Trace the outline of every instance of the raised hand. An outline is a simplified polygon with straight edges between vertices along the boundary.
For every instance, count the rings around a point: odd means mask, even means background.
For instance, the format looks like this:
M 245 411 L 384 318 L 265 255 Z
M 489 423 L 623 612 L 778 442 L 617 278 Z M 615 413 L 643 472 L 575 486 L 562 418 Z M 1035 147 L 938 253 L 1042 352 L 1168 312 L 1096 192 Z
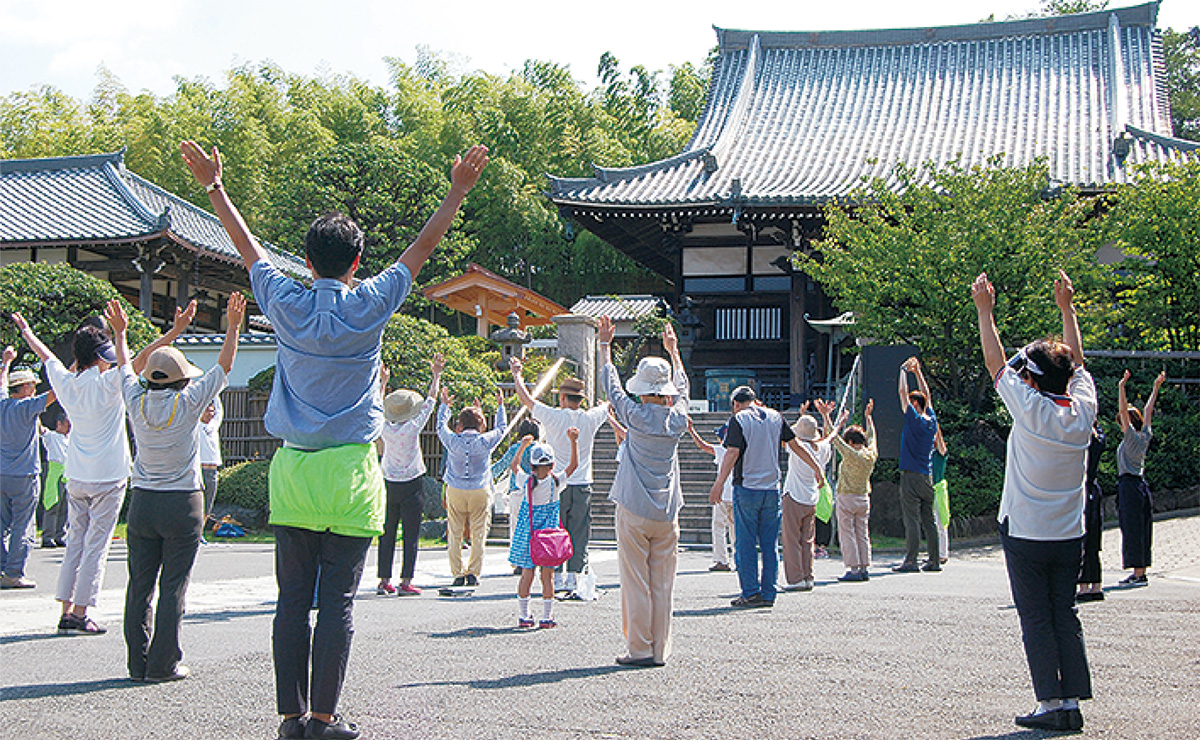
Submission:
M 390 377 L 390 372 L 385 364 L 381 363 L 380 370 L 380 385 L 382 389 L 386 390 Z
M 5 366 L 9 365 L 17 358 L 17 353 L 14 347 L 7 345 L 3 351 L 2 360 Z
M 675 332 L 673 326 L 670 321 L 667 321 L 664 327 L 662 335 L 662 340 L 664 348 L 670 355 L 675 355 L 678 350 L 678 340 Z
M 523 369 L 523 362 L 516 356 L 514 355 L 509 358 L 509 366 L 511 371 L 514 376 L 519 377 L 522 375 Z
M 1073 297 L 1075 293 L 1072 282 L 1068 275 L 1061 268 L 1059 271 L 1059 277 L 1054 284 L 1054 293 L 1055 301 L 1061 312 L 1066 312 L 1071 310 Z
M 598 338 L 601 343 L 611 343 L 615 335 L 615 326 L 610 316 L 601 316 L 598 332 Z
M 1131 373 L 1127 368 L 1124 372 L 1122 377 L 1119 382 L 1121 386 L 1125 385 L 1131 377 Z
M 470 191 L 478 181 L 481 173 L 489 161 L 487 147 L 480 145 L 475 145 L 470 148 L 465 155 L 456 156 L 451 172 L 451 179 L 452 187 L 460 189 L 465 193 Z
M 439 352 L 434 355 L 430 362 L 431 372 L 439 375 L 444 371 L 446 364 L 443 354 Z
M 991 311 L 995 305 L 995 290 L 985 271 L 977 277 L 971 287 L 971 296 L 978 310 Z M 1056 284 L 1056 295 L 1057 293 L 1057 282 Z
M 193 176 L 200 185 L 206 188 L 215 183 L 220 183 L 222 176 L 222 166 L 219 151 L 213 145 L 211 159 L 195 141 L 185 140 L 180 146 L 183 159 Z
M 450 394 L 447 388 L 444 387 L 440 389 L 440 400 L 442 404 L 452 408 L 454 404 L 455 397 Z
M 565 431 L 570 441 L 577 441 L 579 437 L 580 433 L 579 429 L 576 427 L 570 427 Z
M 247 303 L 245 296 L 239 291 L 231 293 L 227 302 L 226 315 L 230 326 L 240 327 L 245 314 Z M 195 310 L 193 301 L 189 307 L 194 315 Z
M 874 403 L 873 398 L 869 400 L 865 410 L 865 416 L 869 417 L 873 414 Z
M 11 318 L 20 333 L 23 333 L 29 330 L 29 325 L 25 318 L 18 312 L 11 313 Z
M 114 334 L 120 334 L 126 332 L 128 325 L 128 318 L 119 300 L 114 299 L 109 301 L 106 305 L 104 313 L 105 318 L 113 329 Z
M 1154 389 L 1158 390 L 1165 381 L 1167 376 L 1164 369 L 1155 379 L 1154 384 Z

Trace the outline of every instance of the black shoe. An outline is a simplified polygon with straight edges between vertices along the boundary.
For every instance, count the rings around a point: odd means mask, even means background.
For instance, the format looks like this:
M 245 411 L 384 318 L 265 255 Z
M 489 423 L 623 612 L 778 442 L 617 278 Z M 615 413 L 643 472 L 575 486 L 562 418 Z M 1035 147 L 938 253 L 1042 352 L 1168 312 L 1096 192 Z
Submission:
M 730 602 L 731 606 L 735 608 L 766 608 L 773 607 L 774 601 L 770 601 L 764 600 L 761 594 L 754 594 L 748 597 L 738 597 Z
M 474 587 L 478 586 L 478 578 L 474 575 L 468 574 L 465 578 L 465 585 L 469 587 Z
M 151 676 L 147 675 L 143 680 L 147 683 L 161 683 L 179 681 L 190 677 L 190 670 L 187 665 L 177 664 L 172 673 L 165 676 Z
M 466 576 L 460 576 L 455 578 L 451 585 L 452 588 L 463 587 L 466 583 Z
M 1035 712 L 1027 715 L 1015 717 L 1015 722 L 1018 726 L 1036 729 L 1059 731 L 1070 729 L 1066 711 L 1059 709 L 1039 713 Z
M 662 667 L 665 663 L 655 661 L 652 657 L 639 658 L 635 658 L 627 656 L 620 656 L 616 658 L 616 663 L 620 666 L 641 668 L 648 667 Z
M 715 563 L 707 569 L 711 572 L 731 572 L 732 568 L 726 563 Z
M 931 560 L 926 562 L 922 567 L 921 565 L 921 570 L 925 572 L 940 572 L 942 569 L 940 563 Z
M 1132 574 L 1118 582 L 1118 587 L 1125 588 L 1134 588 L 1148 586 L 1148 577 L 1144 575 L 1140 576 L 1132 575 Z
M 58 625 L 58 635 L 74 635 L 97 636 L 105 634 L 107 630 L 93 621 L 90 617 L 79 617 L 69 613 L 62 616 Z
M 1097 591 L 1095 592 L 1082 592 L 1077 594 L 1075 598 L 1076 603 L 1080 603 L 1098 601 L 1102 601 L 1105 599 L 1105 595 L 1103 591 Z
M 902 573 L 909 573 L 918 572 L 920 569 L 918 565 L 914 562 L 909 562 L 907 561 L 891 569 L 895 572 Z
M 1084 723 L 1080 708 L 1063 709 L 1066 720 L 1067 730 L 1076 731 L 1082 730 Z
M 279 740 L 301 740 L 305 738 L 306 726 L 306 722 L 305 717 L 301 716 L 284 719 L 279 726 L 278 736 Z
M 348 722 L 337 715 L 333 715 L 333 723 L 326 723 L 315 718 L 309 717 L 304 737 L 309 739 L 328 740 L 353 740 L 359 737 L 360 733 L 355 723 Z

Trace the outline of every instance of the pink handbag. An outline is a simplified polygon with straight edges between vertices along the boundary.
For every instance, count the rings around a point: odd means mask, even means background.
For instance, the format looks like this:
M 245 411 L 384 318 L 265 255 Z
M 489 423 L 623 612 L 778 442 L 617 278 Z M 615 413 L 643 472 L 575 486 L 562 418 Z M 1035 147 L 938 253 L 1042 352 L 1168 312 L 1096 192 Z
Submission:
M 561 525 L 551 529 L 534 530 L 533 525 L 533 508 L 532 493 L 535 478 L 531 473 L 527 485 L 527 496 L 530 524 L 530 536 L 529 543 L 531 560 L 535 565 L 543 567 L 556 567 L 569 560 L 573 554 L 573 548 L 569 534 Z

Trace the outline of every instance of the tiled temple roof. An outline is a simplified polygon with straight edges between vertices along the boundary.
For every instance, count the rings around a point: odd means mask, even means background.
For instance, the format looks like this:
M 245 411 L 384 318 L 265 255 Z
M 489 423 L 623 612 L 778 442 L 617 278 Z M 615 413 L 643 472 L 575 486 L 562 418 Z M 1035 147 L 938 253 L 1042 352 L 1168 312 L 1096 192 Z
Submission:
M 551 178 L 550 198 L 563 207 L 632 209 L 719 206 L 769 207 L 819 204 L 847 195 L 867 178 L 881 177 L 894 184 L 894 166 L 957 161 L 969 167 L 1001 154 L 1004 165 L 1020 165 L 1044 156 L 1055 180 L 1090 189 L 1124 181 L 1132 164 L 1191 156 L 1198 145 L 1172 138 L 1160 36 L 1155 26 L 1157 2 L 1128 8 L 1064 16 L 920 29 L 819 32 L 763 32 L 716 29 L 720 48 L 706 105 L 691 141 L 677 157 L 623 170 L 599 167 L 592 178 Z
M 170 193 L 124 168 L 123 152 L 101 155 L 0 161 L 0 242 L 7 245 L 135 241 L 162 235 L 211 259 L 240 264 L 241 258 L 216 216 Z M 264 243 L 273 265 L 298 279 L 310 276 L 302 259 Z

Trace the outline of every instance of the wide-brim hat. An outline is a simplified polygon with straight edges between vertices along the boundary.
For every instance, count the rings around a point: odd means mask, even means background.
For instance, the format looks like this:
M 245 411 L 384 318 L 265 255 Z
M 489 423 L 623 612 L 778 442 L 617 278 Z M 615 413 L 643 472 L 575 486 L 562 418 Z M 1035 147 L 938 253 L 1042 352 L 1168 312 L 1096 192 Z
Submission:
M 180 380 L 201 377 L 205 372 L 189 362 L 182 352 L 171 346 L 157 348 L 149 357 L 145 367 L 141 374 L 143 378 L 150 382 L 160 384 L 170 384 Z
M 558 393 L 570 395 L 583 396 L 585 392 L 585 385 L 581 380 L 574 378 L 568 378 L 563 380 L 558 389 Z
M 32 371 L 28 369 L 20 369 L 10 373 L 8 377 L 8 386 L 13 387 L 23 385 L 29 383 L 37 384 L 39 381 L 38 376 Z
M 647 357 L 640 361 L 634 376 L 627 381 L 626 388 L 632 395 L 657 395 L 670 396 L 679 395 L 679 391 L 671 379 L 671 365 L 666 360 L 656 357 Z
M 804 413 L 797 421 L 792 429 L 799 438 L 807 441 L 816 439 L 818 436 L 818 431 L 819 427 L 816 419 L 810 415 Z
M 388 394 L 384 400 L 384 419 L 390 423 L 401 424 L 406 422 L 417 416 L 419 412 L 424 399 L 420 394 L 412 390 L 400 389 Z

